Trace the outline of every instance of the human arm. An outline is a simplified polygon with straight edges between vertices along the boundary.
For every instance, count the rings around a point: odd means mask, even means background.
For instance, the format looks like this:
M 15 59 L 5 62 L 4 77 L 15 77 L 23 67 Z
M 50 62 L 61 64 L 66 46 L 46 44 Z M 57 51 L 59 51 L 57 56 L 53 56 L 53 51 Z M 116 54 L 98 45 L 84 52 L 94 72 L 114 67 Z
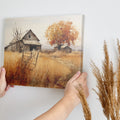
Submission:
M 89 96 L 88 90 L 86 78 L 87 78 L 87 74 L 86 73 L 82 73 L 82 74 L 79 72 L 77 72 L 68 82 L 65 89 L 64 97 L 49 110 L 34 120 L 65 120 L 72 111 L 80 102 L 80 100 L 78 96 L 78 92 L 76 88 L 80 87 L 79 86 L 80 83 L 83 88 L 84 92 L 87 98 L 88 94 Z

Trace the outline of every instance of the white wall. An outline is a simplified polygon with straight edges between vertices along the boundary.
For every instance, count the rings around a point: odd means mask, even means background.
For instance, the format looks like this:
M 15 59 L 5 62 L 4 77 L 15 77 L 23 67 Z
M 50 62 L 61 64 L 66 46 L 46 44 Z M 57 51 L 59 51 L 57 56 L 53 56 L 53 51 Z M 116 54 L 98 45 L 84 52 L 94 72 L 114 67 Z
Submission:
M 90 96 L 89 96 L 88 100 L 92 113 L 92 120 L 105 120 L 105 119 L 102 113 L 102 110 L 95 94 L 92 90 L 96 85 L 96 80 L 93 76 L 91 72 L 90 64 L 90 60 L 94 60 L 99 67 L 103 58 L 103 43 L 105 39 L 109 45 L 109 49 L 111 52 L 111 58 L 114 59 L 115 53 L 115 48 L 116 38 L 120 38 L 120 1 L 118 0 L 62 0 L 0 0 L 0 41 L 2 41 L 3 35 L 2 37 L 3 29 L 3 19 L 7 17 L 20 17 L 33 16 L 50 15 L 73 14 L 80 13 L 85 14 L 84 39 L 84 71 L 88 72 L 88 84 L 90 92 Z M 15 88 L 11 88 L 7 93 L 6 96 L 0 99 L 0 120 L 31 120 L 47 110 L 59 100 L 63 95 L 64 90 L 54 89 L 37 88 L 31 87 L 21 87 L 15 86 Z M 83 115 L 82 111 L 81 106 L 77 106 L 74 110 L 69 117 L 68 120 L 83 120 Z M 0 60 L 2 60 L 1 58 L 0 56 Z

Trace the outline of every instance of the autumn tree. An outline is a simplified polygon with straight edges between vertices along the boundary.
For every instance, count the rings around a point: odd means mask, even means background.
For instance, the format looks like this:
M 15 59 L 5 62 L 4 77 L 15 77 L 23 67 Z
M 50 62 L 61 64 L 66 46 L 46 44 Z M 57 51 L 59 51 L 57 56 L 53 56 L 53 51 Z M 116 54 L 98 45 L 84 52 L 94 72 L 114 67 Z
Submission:
M 53 25 L 50 25 L 46 31 L 45 37 L 46 36 L 50 44 L 51 45 L 55 45 L 56 43 L 58 50 L 60 50 L 62 45 L 66 43 L 68 44 L 66 45 L 70 46 L 72 43 L 74 46 L 74 42 L 78 37 L 79 32 L 77 31 L 73 25 L 74 24 L 70 21 L 60 21 L 60 22 L 52 24 Z

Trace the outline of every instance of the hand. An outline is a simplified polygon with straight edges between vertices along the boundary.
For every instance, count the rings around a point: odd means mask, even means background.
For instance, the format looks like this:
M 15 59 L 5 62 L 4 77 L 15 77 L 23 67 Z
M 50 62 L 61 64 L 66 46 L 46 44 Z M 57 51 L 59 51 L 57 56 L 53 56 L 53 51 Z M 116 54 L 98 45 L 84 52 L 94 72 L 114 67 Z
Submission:
M 86 97 L 88 97 L 89 93 L 87 85 L 87 79 L 86 81 L 87 77 L 87 73 L 80 73 L 80 71 L 78 71 L 68 82 L 65 89 L 64 97 L 67 98 L 68 98 L 69 101 L 73 102 L 73 103 L 76 107 L 80 102 L 80 98 L 78 96 L 78 90 L 75 88 L 79 88 L 79 85 L 81 85 L 84 91 Z
M 0 97 L 4 96 L 6 92 L 9 88 L 9 86 L 7 86 L 5 75 L 6 73 L 5 68 L 0 68 Z
M 41 115 L 37 118 L 34 120 L 65 120 L 75 107 L 80 103 L 80 99 L 78 95 L 79 91 L 78 92 L 78 88 L 84 87 L 83 88 L 84 92 L 87 98 L 88 94 L 89 96 L 88 90 L 86 78 L 87 78 L 87 74 L 86 73 L 82 73 L 82 74 L 79 72 L 77 72 L 68 82 L 65 89 L 64 96 L 61 100 L 57 103 L 49 110 L 43 114 Z M 81 87 L 80 86 L 81 83 Z

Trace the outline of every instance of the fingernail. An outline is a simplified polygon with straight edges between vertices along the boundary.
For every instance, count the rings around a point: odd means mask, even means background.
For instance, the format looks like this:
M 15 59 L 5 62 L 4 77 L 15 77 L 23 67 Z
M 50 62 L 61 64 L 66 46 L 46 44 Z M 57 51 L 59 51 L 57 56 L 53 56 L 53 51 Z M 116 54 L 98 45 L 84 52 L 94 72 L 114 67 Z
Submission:
M 5 68 L 2 68 L 2 71 L 5 71 Z

